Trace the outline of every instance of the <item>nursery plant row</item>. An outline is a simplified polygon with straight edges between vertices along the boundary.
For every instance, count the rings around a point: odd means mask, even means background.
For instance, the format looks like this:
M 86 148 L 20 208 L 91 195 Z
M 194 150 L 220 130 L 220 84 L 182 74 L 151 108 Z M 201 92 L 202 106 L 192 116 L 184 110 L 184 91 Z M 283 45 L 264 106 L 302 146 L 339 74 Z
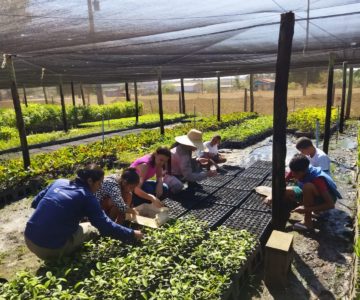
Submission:
M 66 114 L 69 127 L 73 127 L 80 123 L 82 123 L 102 120 L 102 118 L 107 119 L 114 119 L 126 117 L 135 116 L 135 102 L 119 102 L 111 104 L 103 105 L 80 106 L 66 105 Z M 33 132 L 46 132 L 61 129 L 63 128 L 62 117 L 62 108 L 58 105 L 29 104 L 28 107 L 21 105 L 26 130 L 28 133 Z M 16 128 L 16 119 L 14 109 L 0 109 L 0 126 Z M 139 112 L 142 113 L 143 104 L 139 102 Z
M 231 299 L 238 290 L 239 283 L 239 274 L 258 245 L 256 239 L 250 234 L 243 230 L 233 230 L 223 226 L 213 231 L 209 231 L 206 224 L 193 219 L 184 219 L 165 225 L 159 229 L 153 230 L 146 230 L 146 235 L 141 244 L 133 245 L 125 245 L 118 241 L 105 238 L 87 244 L 84 249 L 73 257 L 68 258 L 61 261 L 46 265 L 38 272 L 38 277 L 25 272 L 19 273 L 14 280 L 0 287 L 0 299 Z

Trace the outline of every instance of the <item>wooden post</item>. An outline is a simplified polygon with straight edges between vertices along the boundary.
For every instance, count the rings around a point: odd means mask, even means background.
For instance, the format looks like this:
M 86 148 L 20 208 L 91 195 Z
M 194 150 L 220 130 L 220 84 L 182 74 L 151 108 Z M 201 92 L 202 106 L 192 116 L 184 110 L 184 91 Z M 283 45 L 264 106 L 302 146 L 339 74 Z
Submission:
M 60 83 L 59 88 L 60 92 L 60 96 L 62 111 L 62 115 L 64 131 L 67 132 L 68 132 L 68 128 L 67 121 L 66 112 L 64 96 L 63 91 L 62 83 Z
M 340 113 L 339 128 L 339 132 L 342 133 L 343 133 L 344 127 L 344 120 L 345 110 L 346 92 L 346 84 L 347 66 L 347 62 L 343 62 L 343 72 L 342 89 L 342 93 L 341 106 Z
M 138 100 L 137 82 L 135 80 L 134 84 L 134 88 L 135 100 L 135 114 L 136 120 L 135 124 L 137 125 L 139 120 L 139 115 Z
M 349 119 L 350 118 L 351 102 L 352 98 L 352 94 L 353 76 L 353 67 L 350 67 L 349 76 L 349 82 L 347 98 L 346 109 L 345 115 L 345 119 Z
M 126 81 L 125 83 L 125 87 L 126 97 L 126 101 L 130 101 L 130 96 L 128 83 Z
M 9 76 L 10 80 L 10 84 L 13 101 L 14 108 L 16 116 L 16 123 L 19 134 L 22 152 L 24 169 L 26 170 L 30 165 L 30 158 L 27 140 L 26 135 L 25 126 L 23 118 L 22 113 L 19 96 L 17 87 L 15 71 L 11 55 L 6 55 L 6 66 Z
M 254 101 L 253 86 L 253 74 L 250 74 L 250 112 L 254 112 Z
M 103 105 L 104 103 L 103 93 L 102 89 L 102 85 L 100 84 L 96 84 L 96 92 L 98 105 Z
M 248 111 L 247 110 L 247 88 L 245 88 L 244 93 L 244 112 Z
M 44 86 L 43 85 L 43 90 L 44 96 L 45 104 L 48 104 L 48 100 L 46 91 L 46 87 Z
M 221 93 L 220 76 L 220 72 L 217 72 L 217 103 L 217 121 L 221 122 Z
M 331 106 L 334 106 L 335 99 L 335 95 L 336 87 L 335 83 L 333 83 L 332 92 Z
M 303 89 L 303 96 L 306 96 L 306 92 L 308 83 L 308 71 L 305 71 L 304 74 L 303 87 L 302 85 Z
M 161 75 L 161 71 L 159 71 L 158 74 L 158 101 L 159 107 L 160 125 L 160 131 L 163 136 L 165 132 L 164 129 L 163 112 L 162 92 L 162 84 Z
M 26 92 L 25 86 L 23 86 L 24 101 L 25 106 L 28 107 L 27 97 Z
M 330 136 L 330 129 L 332 100 L 333 77 L 334 71 L 334 57 L 331 53 L 329 56 L 328 77 L 327 98 L 326 109 L 325 128 L 323 146 L 323 150 L 326 154 L 328 153 Z
M 182 105 L 181 92 L 178 93 L 179 99 L 179 112 L 181 115 L 182 111 Z
M 278 53 L 276 67 L 276 75 L 274 93 L 274 106 L 273 127 L 274 133 L 273 138 L 272 161 L 273 165 L 272 170 L 272 224 L 274 229 L 279 230 L 284 230 L 286 222 L 286 212 L 284 207 L 285 177 L 286 140 L 287 103 L 288 82 L 292 44 L 294 29 L 294 13 L 290 12 L 288 13 L 281 14 L 281 20 L 278 47 Z
M 83 106 L 87 105 L 86 104 L 85 99 L 83 87 L 81 82 L 80 84 L 80 89 L 82 100 Z
M 71 83 L 71 87 L 72 99 L 72 103 L 75 108 L 76 105 L 75 98 L 74 85 L 72 80 Z
M 183 114 L 186 114 L 185 97 L 184 81 L 184 80 L 185 79 L 181 78 L 181 92 L 182 106 Z

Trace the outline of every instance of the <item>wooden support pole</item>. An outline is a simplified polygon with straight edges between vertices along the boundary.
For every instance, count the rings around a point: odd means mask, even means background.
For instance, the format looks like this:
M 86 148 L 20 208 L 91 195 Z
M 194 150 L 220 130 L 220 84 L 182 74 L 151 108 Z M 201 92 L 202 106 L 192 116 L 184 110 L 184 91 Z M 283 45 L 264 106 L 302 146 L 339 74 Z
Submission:
M 126 101 L 130 101 L 130 99 L 129 86 L 127 82 L 125 82 L 125 87 L 126 97 Z
M 137 83 L 135 80 L 134 84 L 134 88 L 135 100 L 135 114 L 136 120 L 135 124 L 137 125 L 139 121 L 139 116 L 138 99 Z
M 186 114 L 185 96 L 184 81 L 183 77 L 182 79 L 181 77 L 181 91 L 182 107 L 182 113 L 185 114 Z
M 247 110 L 247 88 L 245 88 L 244 93 L 244 112 L 248 111 Z
M 274 133 L 273 138 L 272 161 L 273 165 L 272 170 L 272 224 L 274 229 L 279 230 L 284 230 L 287 218 L 284 206 L 285 180 L 286 137 L 287 107 L 287 101 L 288 83 L 290 63 L 292 44 L 294 29 L 294 13 L 290 12 L 281 15 L 281 20 L 278 47 L 278 53 L 276 67 L 276 74 L 274 94 L 274 106 L 273 127 Z
M 83 106 L 87 105 L 86 104 L 85 99 L 83 87 L 81 82 L 80 84 L 80 89 L 81 95 Z
M 217 121 L 221 122 L 221 89 L 220 76 L 220 72 L 217 72 Z
M 331 53 L 329 56 L 328 76 L 327 97 L 326 107 L 325 128 L 323 146 L 323 150 L 326 154 L 328 153 L 330 136 L 330 129 L 332 100 L 333 77 L 334 73 L 334 57 Z
M 347 66 L 347 62 L 343 62 L 343 71 L 342 90 L 341 107 L 340 111 L 339 130 L 340 133 L 343 133 L 344 127 L 345 106 L 346 96 L 346 84 Z
M 25 106 L 28 107 L 27 96 L 25 86 L 23 86 L 24 101 Z
M 66 113 L 65 102 L 64 98 L 62 82 L 61 84 L 60 82 L 59 86 L 60 96 L 62 111 L 63 127 L 65 132 L 68 132 L 67 118 Z
M 9 75 L 11 91 L 12 95 L 14 108 L 16 117 L 16 125 L 19 133 L 20 141 L 22 152 L 24 169 L 27 170 L 30 165 L 30 158 L 28 144 L 27 142 L 25 126 L 23 118 L 17 86 L 16 80 L 16 76 L 11 55 L 6 55 L 6 67 Z
M 72 103 L 74 107 L 76 106 L 75 97 L 74 84 L 72 80 L 71 83 L 71 87 L 72 99 Z
M 43 90 L 44 96 L 45 104 L 48 104 L 48 100 L 46 91 L 46 87 L 44 86 L 43 85 Z
M 306 96 L 307 87 L 308 83 L 308 71 L 305 71 L 304 74 L 304 78 L 302 88 L 303 86 L 303 96 Z
M 350 67 L 349 76 L 349 81 L 348 90 L 346 106 L 345 119 L 349 119 L 350 117 L 351 104 L 352 96 L 353 77 L 353 67 Z
M 332 91 L 331 106 L 334 106 L 335 99 L 335 95 L 336 87 L 335 83 L 333 83 Z
M 179 112 L 181 115 L 182 111 L 182 105 L 181 92 L 178 93 L 179 99 Z
M 253 74 L 250 74 L 250 112 L 254 112 L 254 101 L 253 86 Z
M 103 105 L 104 103 L 103 93 L 102 86 L 101 84 L 96 84 L 96 92 L 98 105 Z
M 162 86 L 161 71 L 159 71 L 158 74 L 158 101 L 159 107 L 160 125 L 160 132 L 163 136 L 165 132 L 164 129 L 163 111 L 162 93 Z

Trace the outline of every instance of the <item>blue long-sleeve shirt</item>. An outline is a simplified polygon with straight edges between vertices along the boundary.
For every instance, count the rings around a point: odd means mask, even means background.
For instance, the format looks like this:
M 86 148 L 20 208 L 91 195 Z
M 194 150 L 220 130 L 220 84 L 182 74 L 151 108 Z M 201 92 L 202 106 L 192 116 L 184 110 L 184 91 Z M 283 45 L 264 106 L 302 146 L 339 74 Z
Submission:
M 79 179 L 74 182 L 64 179 L 59 179 L 38 194 L 34 199 L 31 206 L 36 209 L 27 223 L 25 231 L 25 236 L 38 246 L 51 249 L 56 249 L 62 247 L 78 228 L 80 221 L 83 217 L 87 217 L 93 226 L 97 228 L 102 235 L 109 236 L 124 241 L 128 241 L 134 238 L 134 232 L 133 230 L 117 224 L 109 219 L 101 208 L 98 201 L 94 195 Z

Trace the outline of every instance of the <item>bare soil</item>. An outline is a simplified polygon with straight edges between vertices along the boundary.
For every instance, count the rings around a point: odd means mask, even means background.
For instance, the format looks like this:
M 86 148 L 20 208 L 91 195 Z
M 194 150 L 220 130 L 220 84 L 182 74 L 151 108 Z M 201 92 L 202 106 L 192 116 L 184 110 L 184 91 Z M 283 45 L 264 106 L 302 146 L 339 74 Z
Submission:
M 288 280 L 288 288 L 281 290 L 272 290 L 267 288 L 263 281 L 263 266 L 259 267 L 257 273 L 251 276 L 243 291 L 243 299 L 350 299 L 349 292 L 352 287 L 355 257 L 353 250 L 354 238 L 354 227 L 356 215 L 356 194 L 355 169 L 357 158 L 357 136 L 359 121 L 355 121 L 346 130 L 346 134 L 340 134 L 336 142 L 336 134 L 332 136 L 329 155 L 332 160 L 332 174 L 344 199 L 337 201 L 336 208 L 330 211 L 315 223 L 315 233 L 299 233 L 292 230 L 291 225 L 294 221 L 301 219 L 301 215 L 293 214 L 288 224 L 287 231 L 294 235 L 294 246 L 295 254 Z M 24 227 L 32 211 L 30 207 L 31 197 L 6 206 L 0 213 L 0 276 L 9 279 L 13 278 L 16 272 L 25 269 L 35 273 L 41 263 L 25 246 L 23 236 Z M 227 164 L 247 166 L 256 159 L 264 159 L 271 160 L 271 153 L 272 137 L 243 150 L 223 149 L 228 159 Z M 296 138 L 289 136 L 288 141 L 288 160 L 295 152 L 293 144 Z

